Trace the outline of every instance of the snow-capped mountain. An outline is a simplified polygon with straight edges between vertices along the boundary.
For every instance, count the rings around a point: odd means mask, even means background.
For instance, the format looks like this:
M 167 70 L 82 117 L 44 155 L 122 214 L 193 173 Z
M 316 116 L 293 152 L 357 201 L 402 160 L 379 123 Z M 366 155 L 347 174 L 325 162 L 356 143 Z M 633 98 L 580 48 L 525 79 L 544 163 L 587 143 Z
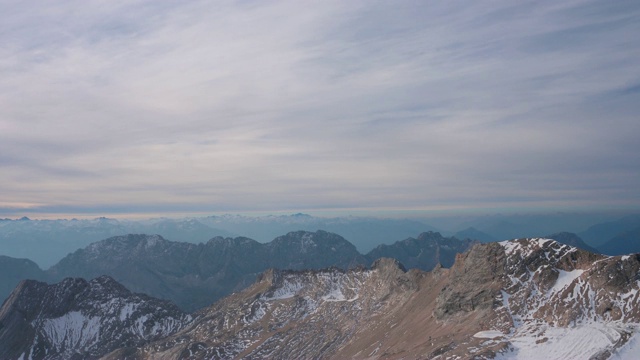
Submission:
M 21 283 L 0 311 L 0 358 L 15 359 L 23 355 L 62 354 L 63 359 L 80 350 L 85 357 L 115 359 L 308 358 L 332 358 L 527 359 L 634 359 L 640 349 L 640 254 L 612 257 L 595 254 L 547 239 L 517 239 L 498 243 L 478 244 L 456 258 L 451 269 L 437 267 L 428 273 L 414 268 L 408 271 L 395 259 L 379 259 L 369 268 L 309 270 L 296 271 L 268 270 L 251 286 L 189 316 L 154 305 L 144 306 L 146 310 L 136 315 L 129 311 L 129 300 L 111 309 L 112 300 L 134 296 L 108 278 L 100 278 L 88 283 L 78 279 L 68 279 L 55 286 L 34 282 Z M 129 342 L 112 340 L 121 333 L 132 338 Z M 148 332 L 139 332 L 140 317 Z M 105 330 L 95 331 L 93 324 L 103 324 Z M 111 323 L 117 323 L 118 332 L 109 331 Z M 98 289 L 92 297 L 86 287 Z M 154 299 L 134 303 L 153 304 Z M 51 302 L 44 299 L 64 299 Z
M 452 269 L 438 268 L 430 272 L 415 270 L 407 272 L 395 260 L 381 259 L 370 269 L 289 272 L 269 271 L 252 287 L 231 296 L 200 312 L 197 320 L 180 332 L 161 340 L 145 345 L 134 354 L 137 359 L 174 358 L 204 359 L 215 358 L 468 358 L 600 359 L 623 357 L 639 349 L 640 303 L 638 297 L 640 256 L 609 257 L 597 255 L 546 239 L 521 239 L 506 242 L 476 245 L 468 252 L 458 256 Z M 106 356 L 112 360 L 123 356 L 121 350 Z
M 132 293 L 109 277 L 104 276 L 88 281 L 78 278 L 69 278 L 57 284 L 53 285 L 30 280 L 21 282 L 0 309 L 0 359 L 75 359 L 96 358 L 115 349 L 139 346 L 149 341 L 160 339 L 172 334 L 186 326 L 192 319 L 191 315 L 186 314 L 169 302 L 155 299 L 142 294 Z

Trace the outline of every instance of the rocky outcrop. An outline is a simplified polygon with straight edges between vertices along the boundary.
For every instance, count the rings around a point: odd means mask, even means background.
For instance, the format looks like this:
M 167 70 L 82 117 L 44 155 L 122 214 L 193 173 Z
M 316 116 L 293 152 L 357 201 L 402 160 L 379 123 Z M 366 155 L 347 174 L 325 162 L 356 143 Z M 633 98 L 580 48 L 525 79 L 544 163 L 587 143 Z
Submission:
M 501 280 L 505 273 L 505 267 L 506 257 L 501 246 L 496 243 L 491 243 L 481 246 L 476 246 L 467 253 L 458 255 L 455 264 L 451 269 L 449 286 L 445 287 L 438 297 L 436 309 L 434 313 L 437 319 L 447 319 L 461 312 L 469 312 L 490 309 L 497 305 L 495 301 L 501 287 Z

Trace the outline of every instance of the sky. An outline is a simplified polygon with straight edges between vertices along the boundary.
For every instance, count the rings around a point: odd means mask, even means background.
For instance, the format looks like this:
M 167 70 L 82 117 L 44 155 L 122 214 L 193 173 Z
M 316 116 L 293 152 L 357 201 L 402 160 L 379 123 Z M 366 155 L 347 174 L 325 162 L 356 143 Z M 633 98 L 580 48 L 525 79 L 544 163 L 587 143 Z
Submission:
M 640 209 L 640 2 L 636 1 L 342 1 L 113 1 L 50 1 L 0 0 L 0 216 L 217 212 L 340 211 L 420 211 L 521 209 Z

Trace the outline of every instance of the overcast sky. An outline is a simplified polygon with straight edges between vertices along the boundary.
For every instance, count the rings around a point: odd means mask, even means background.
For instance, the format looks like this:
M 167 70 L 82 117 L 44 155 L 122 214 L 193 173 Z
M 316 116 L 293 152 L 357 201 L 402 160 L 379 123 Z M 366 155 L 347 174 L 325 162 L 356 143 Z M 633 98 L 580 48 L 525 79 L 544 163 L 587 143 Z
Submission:
M 399 210 L 587 208 L 638 208 L 640 201 L 640 3 L 636 1 L 252 1 L 50 1 L 0 0 L 0 214 L 7 216 L 50 214 L 125 214 L 138 213 Z

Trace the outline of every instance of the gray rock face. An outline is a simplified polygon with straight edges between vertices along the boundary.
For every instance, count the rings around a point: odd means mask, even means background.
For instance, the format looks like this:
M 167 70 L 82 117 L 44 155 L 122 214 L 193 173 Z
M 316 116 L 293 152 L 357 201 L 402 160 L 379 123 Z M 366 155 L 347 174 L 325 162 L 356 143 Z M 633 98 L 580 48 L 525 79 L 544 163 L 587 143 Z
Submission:
M 475 247 L 467 253 L 458 256 L 450 274 L 450 284 L 442 290 L 437 300 L 437 305 L 434 315 L 439 319 L 445 319 L 455 315 L 459 312 L 469 312 L 490 309 L 497 305 L 495 298 L 499 292 L 501 280 L 505 273 L 505 263 L 506 259 L 503 248 L 495 242 Z
M 145 295 L 132 293 L 109 277 L 104 276 L 88 281 L 77 278 L 69 278 L 54 285 L 29 280 L 21 282 L 0 309 L 0 358 L 7 359 L 29 358 L 34 359 L 77 359 L 96 358 L 117 348 L 141 346 L 146 342 L 163 338 L 176 332 L 188 324 L 193 318 L 189 315 L 184 313 L 171 303 L 151 298 Z

